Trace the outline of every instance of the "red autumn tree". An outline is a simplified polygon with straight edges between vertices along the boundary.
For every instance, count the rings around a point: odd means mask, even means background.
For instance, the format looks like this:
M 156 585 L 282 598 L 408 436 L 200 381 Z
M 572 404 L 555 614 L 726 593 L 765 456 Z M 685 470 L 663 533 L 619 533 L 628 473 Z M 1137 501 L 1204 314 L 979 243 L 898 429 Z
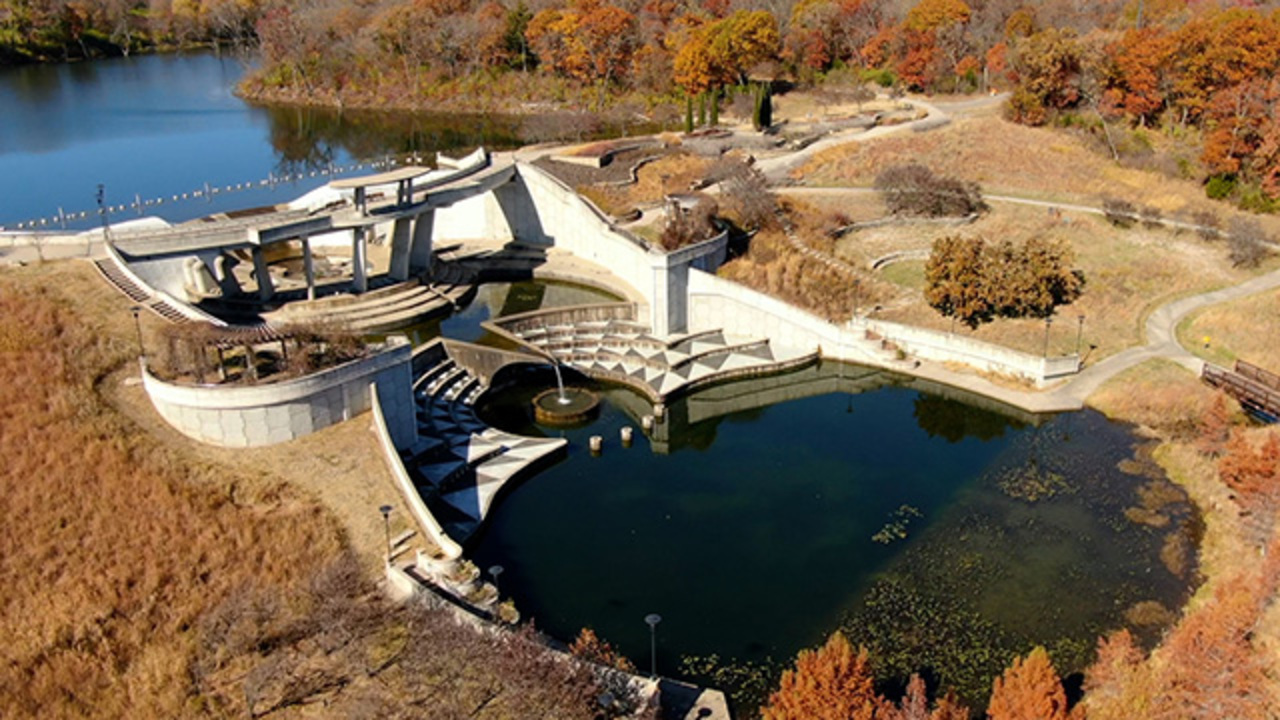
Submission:
M 1222 452 L 1230 435 L 1230 419 L 1224 394 L 1218 393 L 1215 397 L 1213 402 L 1200 419 L 1199 426 L 1200 431 L 1197 445 L 1200 452 L 1213 456 L 1217 456 Z
M 864 647 L 855 652 L 844 635 L 836 631 L 820 649 L 802 651 L 797 658 L 795 669 L 784 671 L 779 688 L 770 696 L 768 704 L 761 709 L 762 720 L 877 720 L 888 717 L 891 707 L 875 690 L 867 652 Z
M 1142 125 L 1155 121 L 1165 102 L 1165 69 L 1174 49 L 1174 40 L 1159 27 L 1147 27 L 1128 31 L 1106 49 L 1106 59 L 1104 102 L 1109 108 L 1125 114 Z
M 1280 710 L 1269 688 L 1271 670 L 1268 653 L 1253 646 L 1255 628 L 1276 588 L 1276 560 L 1270 556 L 1268 561 L 1220 585 L 1211 600 L 1180 622 L 1163 644 L 1162 651 L 1166 660 L 1157 685 L 1149 694 L 1150 704 L 1143 715 L 1150 720 L 1183 720 L 1190 718 L 1209 720 L 1264 720 L 1280 716 Z
M 1253 542 L 1263 546 L 1270 538 L 1280 506 L 1280 434 L 1271 432 L 1260 448 L 1255 449 L 1241 430 L 1232 433 L 1218 465 L 1219 477 L 1233 492 L 1246 534 Z
M 1059 677 L 1043 647 L 1037 647 L 1025 658 L 1016 658 L 1011 666 L 999 677 L 995 679 L 987 713 L 989 720 L 1068 720 L 1068 713 L 1066 696 Z

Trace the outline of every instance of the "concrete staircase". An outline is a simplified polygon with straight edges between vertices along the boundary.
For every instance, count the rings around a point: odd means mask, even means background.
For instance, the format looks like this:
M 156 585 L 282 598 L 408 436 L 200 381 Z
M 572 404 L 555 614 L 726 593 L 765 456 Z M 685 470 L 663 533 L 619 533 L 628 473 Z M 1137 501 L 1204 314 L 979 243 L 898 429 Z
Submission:
M 359 332 L 370 333 L 381 332 L 411 324 L 427 316 L 458 308 L 474 291 L 473 276 L 467 270 L 448 264 L 443 264 L 429 283 L 415 279 L 391 284 L 357 295 L 343 292 L 315 299 L 289 302 L 277 310 L 263 314 L 263 318 L 273 324 L 315 323 L 338 324 Z
M 400 450 L 406 468 L 415 479 L 420 494 L 447 533 L 462 543 L 480 527 L 500 490 L 511 480 L 531 467 L 562 451 L 567 443 L 562 439 L 527 438 L 491 428 L 475 415 L 474 404 L 487 388 L 479 379 L 446 356 L 420 374 L 414 388 L 419 437 L 413 446 Z
M 124 272 L 119 267 L 113 258 L 109 257 L 92 261 L 100 275 L 111 285 L 135 303 L 146 308 L 162 318 L 174 323 L 188 323 L 191 319 L 166 299 L 153 293 L 148 289 L 140 286 Z
M 719 329 L 661 337 L 652 334 L 648 326 L 634 319 L 634 308 L 626 312 L 627 305 L 607 305 L 596 308 L 556 309 L 512 316 L 489 323 L 492 329 L 533 350 L 597 379 L 621 383 L 638 390 L 655 402 L 662 402 L 677 393 L 689 392 L 700 386 L 734 379 L 782 372 L 815 362 L 818 353 L 799 354 L 776 351 L 767 339 L 732 338 Z

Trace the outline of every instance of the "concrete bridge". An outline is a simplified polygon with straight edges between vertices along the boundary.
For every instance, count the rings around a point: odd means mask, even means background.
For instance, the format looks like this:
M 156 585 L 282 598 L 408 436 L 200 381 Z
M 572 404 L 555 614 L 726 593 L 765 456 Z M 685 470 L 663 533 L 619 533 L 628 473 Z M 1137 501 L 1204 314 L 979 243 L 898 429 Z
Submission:
M 407 167 L 365 177 L 337 180 L 284 206 L 203 219 L 164 229 L 112 234 L 112 245 L 122 268 L 145 292 L 196 305 L 209 298 L 259 303 L 270 308 L 281 303 L 270 267 L 282 248 L 300 248 L 306 301 L 317 299 L 315 246 L 350 247 L 350 281 L 340 289 L 358 297 L 376 287 L 370 272 L 370 245 L 379 245 L 386 266 L 378 269 L 378 287 L 427 277 L 433 270 L 437 248 L 450 243 L 481 240 L 512 243 L 533 250 L 563 249 L 579 259 L 613 271 L 623 294 L 640 300 L 641 319 L 658 335 L 683 332 L 689 323 L 685 289 L 691 269 L 713 271 L 724 259 L 728 239 L 724 235 L 670 254 L 616 227 L 611 220 L 567 186 L 536 167 L 516 161 L 515 155 L 489 155 L 482 150 L 459 160 L 441 159 L 441 170 Z M 252 261 L 252 272 L 236 274 L 237 257 Z

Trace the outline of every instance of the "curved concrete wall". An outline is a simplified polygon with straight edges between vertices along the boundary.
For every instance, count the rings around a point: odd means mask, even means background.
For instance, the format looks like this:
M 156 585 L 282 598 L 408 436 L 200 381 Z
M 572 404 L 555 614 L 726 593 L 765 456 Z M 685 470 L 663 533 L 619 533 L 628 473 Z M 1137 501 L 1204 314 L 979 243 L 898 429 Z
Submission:
M 143 365 L 143 384 L 156 410 L 173 427 L 189 437 L 213 445 L 228 447 L 247 447 L 268 445 L 295 439 L 369 410 L 371 406 L 371 383 L 375 383 L 389 434 L 398 446 L 411 446 L 416 433 L 412 396 L 411 347 L 403 337 L 388 337 L 388 347 L 375 355 L 297 379 L 253 386 L 196 386 L 172 384 L 159 380 Z

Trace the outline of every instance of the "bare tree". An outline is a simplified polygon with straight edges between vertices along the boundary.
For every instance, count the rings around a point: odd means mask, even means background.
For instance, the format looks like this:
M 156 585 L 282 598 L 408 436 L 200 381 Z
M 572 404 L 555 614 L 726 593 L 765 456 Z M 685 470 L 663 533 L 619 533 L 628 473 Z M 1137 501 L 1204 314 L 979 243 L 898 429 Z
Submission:
M 1235 267 L 1256 268 L 1269 253 L 1269 238 L 1255 218 L 1236 217 L 1231 219 L 1228 226 L 1228 238 L 1229 258 Z

